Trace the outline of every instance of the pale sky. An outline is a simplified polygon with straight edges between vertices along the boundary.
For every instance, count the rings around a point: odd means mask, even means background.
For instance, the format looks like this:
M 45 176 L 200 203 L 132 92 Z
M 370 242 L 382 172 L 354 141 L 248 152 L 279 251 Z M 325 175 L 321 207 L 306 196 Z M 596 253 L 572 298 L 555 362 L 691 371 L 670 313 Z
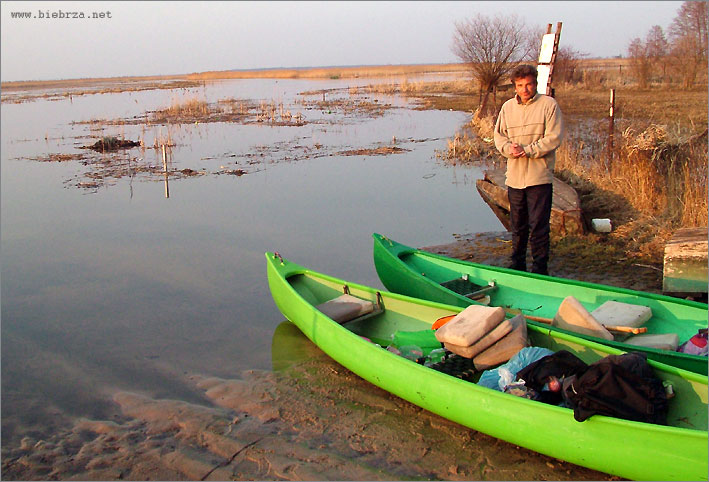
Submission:
M 629 1 L 559 2 L 532 1 L 432 2 L 377 1 L 373 2 L 249 2 L 243 1 L 221 2 L 65 2 L 1 1 L 0 79 L 4 81 L 177 74 L 217 70 L 294 67 L 439 63 L 458 62 L 451 50 L 454 22 L 477 15 L 516 14 L 532 27 L 563 22 L 560 43 L 596 57 L 625 56 L 630 39 L 645 36 L 653 25 L 660 25 L 666 33 L 682 2 Z M 88 17 L 94 13 L 104 13 L 105 18 L 72 18 L 80 13 Z M 12 12 L 29 12 L 33 18 L 13 18 Z

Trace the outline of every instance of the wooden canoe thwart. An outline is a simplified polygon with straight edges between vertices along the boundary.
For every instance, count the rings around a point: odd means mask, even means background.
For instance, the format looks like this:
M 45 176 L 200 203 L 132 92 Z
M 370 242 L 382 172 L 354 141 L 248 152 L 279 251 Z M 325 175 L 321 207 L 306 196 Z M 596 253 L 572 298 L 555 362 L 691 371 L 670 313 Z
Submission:
M 555 177 L 553 181 L 553 193 L 552 210 L 550 222 L 552 232 L 564 235 L 573 234 L 585 234 L 585 229 L 578 195 L 572 187 Z M 510 207 L 505 182 L 505 168 L 499 168 L 485 171 L 483 179 L 476 181 L 476 187 L 482 198 L 491 208 L 506 229 L 510 231 L 509 211 Z
M 708 228 L 702 227 L 700 228 L 685 228 L 677 230 L 665 247 L 664 254 L 663 279 L 663 293 L 685 296 L 706 293 L 708 289 Z

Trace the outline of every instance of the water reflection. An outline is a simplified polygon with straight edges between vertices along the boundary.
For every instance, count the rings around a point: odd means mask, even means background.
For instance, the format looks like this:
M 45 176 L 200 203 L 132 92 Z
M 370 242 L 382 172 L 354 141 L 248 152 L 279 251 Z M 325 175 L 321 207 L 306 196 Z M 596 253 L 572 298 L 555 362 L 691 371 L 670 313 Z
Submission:
M 285 320 L 278 325 L 274 331 L 271 346 L 272 370 L 277 371 L 283 371 L 304 361 L 320 356 L 325 357 L 324 353 L 315 345 L 300 331 L 296 325 L 287 320 Z

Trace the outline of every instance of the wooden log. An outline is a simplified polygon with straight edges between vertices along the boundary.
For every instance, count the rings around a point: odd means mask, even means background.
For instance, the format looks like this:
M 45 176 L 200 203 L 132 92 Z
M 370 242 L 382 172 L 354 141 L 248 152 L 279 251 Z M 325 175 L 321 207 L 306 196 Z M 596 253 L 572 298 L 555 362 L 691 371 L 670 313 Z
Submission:
M 663 293 L 678 296 L 690 296 L 700 294 L 706 294 L 708 290 L 708 227 L 699 228 L 685 228 L 677 230 L 665 247 L 664 253 L 663 280 Z
M 550 225 L 552 231 L 564 235 L 582 234 L 586 232 L 578 195 L 572 187 L 555 177 L 553 181 L 553 195 Z M 478 191 L 483 199 L 491 208 L 506 229 L 510 231 L 509 212 L 510 207 L 505 182 L 505 167 L 491 170 L 485 171 L 483 180 L 476 180 L 476 186 Z

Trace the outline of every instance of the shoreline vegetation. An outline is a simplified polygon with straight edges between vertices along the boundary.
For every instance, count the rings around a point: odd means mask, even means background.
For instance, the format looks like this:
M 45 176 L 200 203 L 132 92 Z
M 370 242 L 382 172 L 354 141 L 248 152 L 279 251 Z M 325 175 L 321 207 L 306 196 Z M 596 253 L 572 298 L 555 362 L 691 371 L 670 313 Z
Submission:
M 661 283 L 664 246 L 676 228 L 707 226 L 707 80 L 694 88 L 686 89 L 655 79 L 642 89 L 634 77 L 629 59 L 580 59 L 574 82 L 554 83 L 555 95 L 564 113 L 567 135 L 557 155 L 555 174 L 579 192 L 587 227 L 592 218 L 611 218 L 614 230 L 608 234 L 589 233 L 585 236 L 553 238 L 553 252 L 566 257 L 586 259 L 606 267 L 608 259 L 614 259 L 616 264 L 642 264 L 657 272 L 658 290 Z M 484 167 L 498 167 L 502 161 L 491 142 L 494 117 L 478 118 L 475 114 L 482 95 L 464 63 L 400 65 L 214 71 L 176 75 L 11 82 L 2 82 L 2 102 L 22 102 L 37 99 L 149 89 L 170 89 L 198 87 L 212 81 L 235 79 L 373 79 L 370 84 L 349 87 L 350 94 L 373 93 L 405 96 L 417 103 L 420 109 L 456 110 L 471 113 L 471 120 L 449 138 L 447 151 L 437 153 L 443 162 L 453 164 L 479 163 Z M 616 91 L 613 149 L 609 151 L 609 89 Z M 501 84 L 496 93 L 496 109 L 513 94 L 510 85 Z M 211 120 L 205 112 L 205 121 L 234 121 L 221 115 Z M 421 78 L 426 74 L 441 75 L 442 79 Z M 169 124 L 180 120 L 167 118 L 159 121 Z M 231 116 L 240 115 L 244 108 L 240 106 Z M 174 110 L 185 110 L 180 106 L 170 106 Z
M 284 68 L 241 70 L 209 71 L 198 73 L 142 76 L 132 76 L 89 78 L 46 80 L 10 81 L 0 83 L 0 88 L 5 91 L 70 87 L 91 86 L 102 83 L 153 82 L 176 81 L 196 81 L 265 78 L 286 79 L 324 79 L 370 77 L 398 75 L 415 75 L 429 73 L 456 72 L 466 73 L 467 69 L 464 64 L 457 63 L 443 64 L 397 65 L 294 68 Z

